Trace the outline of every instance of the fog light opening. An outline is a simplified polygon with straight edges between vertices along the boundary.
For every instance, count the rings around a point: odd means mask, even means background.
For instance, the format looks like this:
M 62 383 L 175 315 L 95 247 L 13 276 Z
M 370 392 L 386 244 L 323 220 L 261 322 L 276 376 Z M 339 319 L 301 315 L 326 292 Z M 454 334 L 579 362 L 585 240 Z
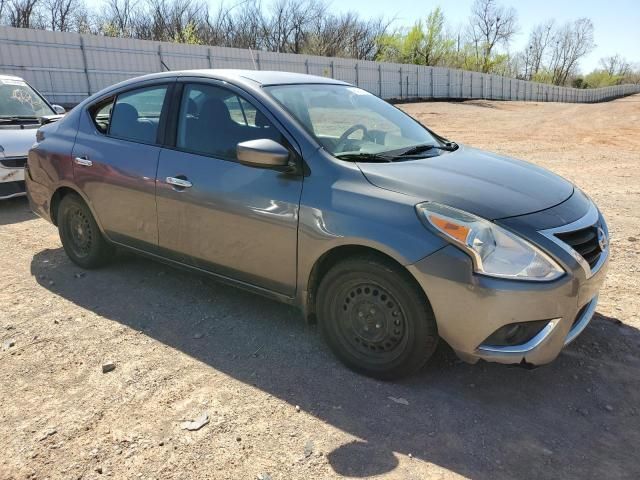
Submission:
M 515 346 L 525 344 L 535 337 L 549 322 L 549 320 L 540 320 L 538 321 L 521 322 L 505 325 L 494 332 L 482 342 L 482 346 Z

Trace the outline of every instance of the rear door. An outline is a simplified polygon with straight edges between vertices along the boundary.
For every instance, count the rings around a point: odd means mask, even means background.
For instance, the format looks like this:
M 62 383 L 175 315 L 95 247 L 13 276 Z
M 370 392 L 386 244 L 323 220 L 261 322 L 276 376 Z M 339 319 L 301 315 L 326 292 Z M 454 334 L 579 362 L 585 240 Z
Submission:
M 79 129 L 73 151 L 75 181 L 87 197 L 99 221 L 109 238 L 117 242 L 144 249 L 157 248 L 158 234 L 155 195 L 155 180 L 160 150 L 158 138 L 164 119 L 170 84 L 165 79 L 164 83 L 147 85 L 126 91 L 102 100 L 88 109 L 87 114 L 81 116 Z
M 294 295 L 296 279 L 298 207 L 302 186 L 302 174 L 286 173 L 270 169 L 250 167 L 236 162 L 236 144 L 243 141 L 268 138 L 290 147 L 290 143 L 268 113 L 239 91 L 215 82 L 205 83 L 191 83 L 187 81 L 183 85 L 172 148 L 164 148 L 160 155 L 157 178 L 157 198 L 159 238 L 159 247 L 182 256 L 181 260 L 200 268 L 287 295 Z

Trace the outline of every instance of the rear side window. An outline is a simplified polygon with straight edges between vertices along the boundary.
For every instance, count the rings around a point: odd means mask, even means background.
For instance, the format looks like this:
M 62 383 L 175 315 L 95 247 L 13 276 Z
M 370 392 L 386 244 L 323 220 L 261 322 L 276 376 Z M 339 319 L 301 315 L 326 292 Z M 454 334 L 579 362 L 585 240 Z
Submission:
M 145 143 L 155 143 L 161 114 L 167 91 L 167 86 L 153 86 L 123 93 L 118 96 L 108 116 L 107 127 L 108 135 L 124 139 Z M 106 115 L 106 105 L 97 112 L 96 121 L 98 126 L 98 117 Z
M 236 145 L 241 142 L 258 139 L 270 139 L 285 145 L 286 143 L 279 131 L 267 118 L 248 101 L 229 90 L 216 86 L 200 84 L 190 84 L 185 86 L 179 115 L 176 146 L 182 150 L 232 160 L 236 160 Z

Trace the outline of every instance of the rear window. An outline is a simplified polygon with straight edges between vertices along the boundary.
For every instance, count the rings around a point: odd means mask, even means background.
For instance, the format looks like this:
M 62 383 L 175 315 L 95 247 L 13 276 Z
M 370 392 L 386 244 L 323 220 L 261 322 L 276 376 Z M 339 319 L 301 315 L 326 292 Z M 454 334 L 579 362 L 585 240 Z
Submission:
M 160 117 L 166 94 L 167 86 L 154 86 L 124 93 L 118 96 L 111 114 L 108 135 L 116 137 L 146 143 L 155 143 Z

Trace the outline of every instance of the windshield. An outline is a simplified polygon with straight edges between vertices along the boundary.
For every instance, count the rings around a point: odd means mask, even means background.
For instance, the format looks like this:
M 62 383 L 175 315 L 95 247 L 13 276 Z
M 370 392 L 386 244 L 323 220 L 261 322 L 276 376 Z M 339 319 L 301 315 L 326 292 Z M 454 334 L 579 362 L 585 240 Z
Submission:
M 364 90 L 354 87 L 342 85 L 314 84 L 266 86 L 268 92 L 302 124 L 317 140 L 322 146 L 334 156 L 346 158 L 349 154 L 364 155 L 379 154 L 406 149 L 419 145 L 440 145 L 441 143 L 421 125 L 403 112 L 377 97 Z
M 24 81 L 15 79 L 0 79 L 0 118 L 5 117 L 37 117 L 55 114 L 55 113 L 41 96 Z

